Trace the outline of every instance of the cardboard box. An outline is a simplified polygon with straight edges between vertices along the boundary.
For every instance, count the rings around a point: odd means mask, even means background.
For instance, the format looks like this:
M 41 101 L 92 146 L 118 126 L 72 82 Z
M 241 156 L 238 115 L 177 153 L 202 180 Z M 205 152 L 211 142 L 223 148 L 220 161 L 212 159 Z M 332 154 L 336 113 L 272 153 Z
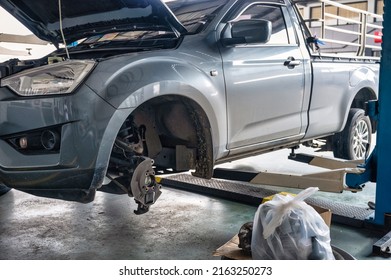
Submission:
M 326 209 L 312 204 L 308 203 L 310 205 L 318 212 L 325 222 L 330 228 L 331 224 L 332 213 L 330 209 Z
M 239 243 L 239 239 L 238 235 L 236 235 L 233 237 L 226 243 L 217 249 L 213 254 L 213 256 L 221 256 L 221 257 L 226 259 L 241 260 L 250 260 L 252 259 L 251 255 L 245 254 L 242 249 L 238 247 Z M 332 213 L 330 209 L 327 209 L 314 205 L 307 203 L 310 205 L 318 212 L 328 226 L 330 227 L 331 223 Z
M 239 239 L 238 235 L 235 235 L 234 237 L 222 246 L 217 249 L 213 254 L 213 256 L 220 256 L 224 258 L 235 260 L 250 260 L 252 259 L 251 255 L 245 254 L 242 249 L 238 247 L 239 243 Z

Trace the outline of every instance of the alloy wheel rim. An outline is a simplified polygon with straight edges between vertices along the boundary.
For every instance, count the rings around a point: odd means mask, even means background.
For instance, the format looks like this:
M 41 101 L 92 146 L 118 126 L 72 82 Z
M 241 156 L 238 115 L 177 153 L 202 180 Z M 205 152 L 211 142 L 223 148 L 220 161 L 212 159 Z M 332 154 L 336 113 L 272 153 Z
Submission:
M 354 129 L 353 139 L 353 152 L 355 159 L 365 159 L 367 152 L 367 151 L 369 144 L 369 129 L 367 124 L 364 120 L 360 120 L 357 124 Z

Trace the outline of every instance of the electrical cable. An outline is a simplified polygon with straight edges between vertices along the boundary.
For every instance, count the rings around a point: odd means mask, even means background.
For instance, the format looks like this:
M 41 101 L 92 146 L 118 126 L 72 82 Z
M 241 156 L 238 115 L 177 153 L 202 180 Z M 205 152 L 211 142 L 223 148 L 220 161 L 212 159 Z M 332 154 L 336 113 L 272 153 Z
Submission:
M 59 20 L 60 30 L 62 38 L 66 53 L 68 59 L 70 59 L 70 57 L 67 46 L 65 38 L 63 31 L 62 20 L 62 13 L 61 4 L 61 0 L 58 0 L 59 10 Z

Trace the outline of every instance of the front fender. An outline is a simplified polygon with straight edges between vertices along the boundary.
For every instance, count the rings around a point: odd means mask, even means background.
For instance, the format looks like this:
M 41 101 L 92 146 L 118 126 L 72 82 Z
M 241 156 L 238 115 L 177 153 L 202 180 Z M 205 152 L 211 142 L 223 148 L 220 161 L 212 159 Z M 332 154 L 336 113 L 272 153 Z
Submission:
M 216 62 L 209 63 L 203 59 L 197 58 L 191 58 L 183 53 L 177 52 L 179 59 L 171 56 L 159 56 L 147 57 L 146 54 L 116 57 L 99 63 L 94 72 L 86 82 L 96 93 L 113 106 L 119 110 L 135 108 L 154 98 L 164 96 L 179 96 L 188 98 L 194 101 L 203 109 L 207 116 L 211 127 L 214 146 L 214 157 L 218 158 L 226 152 L 226 114 L 225 89 L 221 65 Z M 181 55 L 186 57 L 181 59 Z
M 119 130 L 123 123 L 133 110 L 134 109 L 126 109 L 122 110 L 117 110 L 112 116 L 109 121 L 103 134 L 97 155 L 95 166 L 94 173 L 90 187 L 90 190 L 95 190 L 100 187 L 103 183 L 108 167 L 108 165 L 113 145 Z

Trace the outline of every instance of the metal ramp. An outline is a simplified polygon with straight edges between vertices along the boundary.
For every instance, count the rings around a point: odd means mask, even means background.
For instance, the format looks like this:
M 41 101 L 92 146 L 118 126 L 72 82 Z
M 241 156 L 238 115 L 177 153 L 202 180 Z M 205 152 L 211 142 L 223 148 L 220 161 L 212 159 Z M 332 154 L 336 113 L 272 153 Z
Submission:
M 279 193 L 279 191 L 268 189 L 268 186 L 257 185 L 255 186 L 249 183 L 213 178 L 209 180 L 195 177 L 187 173 L 185 174 L 181 174 L 169 175 L 160 179 L 160 182 L 163 186 L 207 195 L 234 201 L 250 205 L 257 207 L 262 202 L 263 198 Z M 308 198 L 306 202 L 326 209 L 330 209 L 332 213 L 332 222 L 343 224 L 356 227 L 365 227 L 369 217 L 373 216 L 374 211 L 368 207 L 361 207 L 349 205 L 340 202 L 332 201 L 327 199 L 313 198 Z

